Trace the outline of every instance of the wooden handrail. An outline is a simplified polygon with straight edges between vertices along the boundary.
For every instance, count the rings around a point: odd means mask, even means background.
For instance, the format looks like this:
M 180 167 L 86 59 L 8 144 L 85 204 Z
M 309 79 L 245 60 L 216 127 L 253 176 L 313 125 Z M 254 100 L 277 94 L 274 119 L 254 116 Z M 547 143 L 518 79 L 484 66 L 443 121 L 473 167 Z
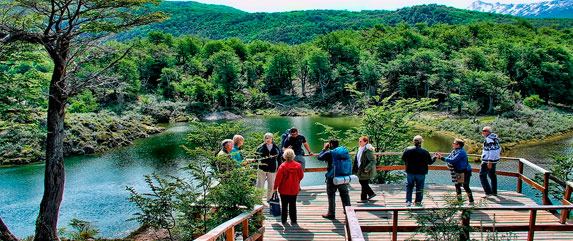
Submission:
M 262 240 L 262 232 L 264 232 L 264 226 L 257 232 L 256 237 L 249 237 L 248 222 L 249 218 L 254 215 L 262 215 L 263 205 L 256 205 L 252 211 L 241 214 L 209 231 L 209 232 L 194 240 L 199 241 L 211 241 L 215 240 L 219 237 L 225 235 L 227 241 L 235 240 L 235 226 L 242 224 L 243 228 L 243 240 Z
M 458 208 L 461 210 L 467 209 L 470 210 L 480 210 L 484 211 L 491 210 L 499 210 L 506 211 L 511 210 L 515 211 L 534 210 L 552 210 L 573 209 L 573 205 L 546 205 L 524 206 L 520 206 L 516 205 L 512 206 L 489 206 L 483 207 L 477 206 L 465 205 Z M 355 211 L 366 211 L 364 212 L 373 211 L 410 211 L 433 210 L 439 210 L 444 208 L 442 207 L 425 207 L 421 206 L 403 207 L 393 207 L 355 206 L 347 206 L 344 208 L 351 208 Z
M 513 160 L 518 161 L 518 168 L 517 172 L 496 171 L 496 175 L 517 177 L 517 185 L 516 192 L 521 193 L 522 191 L 522 187 L 523 181 L 542 193 L 542 205 L 548 205 L 552 204 L 549 195 L 549 180 L 557 179 L 551 175 L 551 171 L 545 169 L 523 158 L 505 157 L 500 157 L 500 159 Z M 534 181 L 523 174 L 524 166 L 527 166 L 542 174 L 543 174 L 543 184 L 540 184 Z M 394 166 L 377 166 L 377 171 L 405 170 L 405 165 L 396 165 Z M 376 152 L 375 156 L 398 156 L 404 154 L 401 152 Z M 319 167 L 317 168 L 305 168 L 305 172 L 325 172 L 327 167 Z M 449 171 L 449 168 L 444 166 L 434 166 L 430 165 L 429 170 L 445 170 Z M 472 172 L 480 173 L 480 169 L 472 168 Z M 480 155 L 474 154 L 468 154 L 468 156 L 476 157 L 480 157 Z M 305 155 L 306 156 L 315 156 L 319 155 L 314 153 Z M 449 153 L 438 152 L 444 155 L 448 155 Z M 350 155 L 356 155 L 356 153 L 350 153 Z
M 573 205 L 573 204 L 570 200 L 573 190 L 573 183 L 568 181 L 567 184 L 565 191 L 564 196 L 562 200 L 562 204 L 567 205 Z M 566 222 L 569 216 L 570 210 L 563 210 L 561 214 L 560 221 L 562 223 Z
M 545 174 L 546 173 L 551 173 L 551 171 L 549 171 L 536 165 L 537 164 L 532 163 L 525 159 L 521 158 L 519 158 L 519 161 L 524 164 L 536 170 L 541 173 Z
M 501 157 L 499 159 L 514 160 L 518 161 L 518 168 L 517 172 L 512 172 L 496 171 L 496 175 L 517 177 L 517 183 L 516 192 L 521 193 L 522 191 L 522 187 L 523 181 L 537 190 L 542 193 L 542 205 L 553 205 L 549 197 L 549 180 L 557 179 L 551 175 L 551 171 L 545 169 L 523 158 Z M 538 183 L 524 175 L 524 166 L 527 166 L 540 173 L 543 175 L 543 184 Z M 563 204 L 573 204 L 570 200 L 571 194 L 573 191 L 573 183 L 567 183 L 566 192 L 562 201 Z M 405 170 L 405 165 L 396 165 L 394 166 L 377 166 L 377 171 Z M 569 218 L 569 209 L 563 209 L 560 220 L 563 224 Z M 402 152 L 380 152 L 374 154 L 377 156 L 381 156 L 402 155 Z M 327 167 L 321 167 L 319 168 L 306 168 L 305 172 L 325 172 Z M 442 170 L 449 171 L 449 168 L 444 166 L 429 166 L 429 170 Z M 474 154 L 468 154 L 468 156 L 476 157 L 480 157 L 480 155 Z M 472 172 L 480 172 L 480 169 L 472 168 Z M 552 212 L 556 213 L 556 209 L 551 209 Z M 449 153 L 439 153 L 443 155 L 448 155 Z M 354 155 L 357 153 L 350 153 L 350 155 Z M 317 154 L 313 154 L 310 156 L 314 156 Z M 559 183 L 561 182 L 555 181 Z
M 484 207 L 462 206 L 459 208 L 463 216 L 461 220 L 462 224 L 468 231 L 464 232 L 465 238 L 469 238 L 469 227 L 478 228 L 485 231 L 528 231 L 528 240 L 534 240 L 534 231 L 573 231 L 573 225 L 568 225 L 562 220 L 561 224 L 551 225 L 536 225 L 537 211 L 544 210 L 548 211 L 555 210 L 563 210 L 563 212 L 573 209 L 573 205 L 541 205 L 537 206 L 506 206 Z M 408 225 L 398 226 L 398 212 L 410 211 L 435 210 L 444 209 L 440 207 L 364 207 L 346 206 L 345 208 L 347 215 L 346 220 L 348 240 L 360 241 L 365 240 L 362 231 L 373 232 L 392 232 L 392 240 L 397 240 L 397 232 L 411 232 L 415 231 L 420 227 L 417 225 Z M 470 225 L 470 215 L 463 215 L 463 214 L 474 210 L 502 210 L 525 211 L 530 211 L 530 217 L 527 225 L 521 225 L 501 226 L 492 224 L 492 226 L 474 225 Z M 384 211 L 393 213 L 392 225 L 360 226 L 356 213 L 358 211 L 366 212 L 378 211 Z

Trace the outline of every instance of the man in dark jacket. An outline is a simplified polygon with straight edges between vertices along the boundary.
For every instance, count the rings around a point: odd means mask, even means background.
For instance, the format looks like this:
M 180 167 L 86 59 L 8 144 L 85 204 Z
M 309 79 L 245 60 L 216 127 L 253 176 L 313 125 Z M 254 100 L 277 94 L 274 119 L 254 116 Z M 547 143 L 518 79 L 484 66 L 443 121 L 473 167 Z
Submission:
M 326 178 L 326 182 L 328 199 L 328 213 L 322 215 L 323 218 L 331 219 L 335 219 L 335 210 L 336 206 L 335 201 L 336 197 L 335 196 L 337 190 L 339 191 L 343 206 L 344 207 L 351 206 L 350 202 L 349 193 L 349 184 L 335 185 L 333 181 L 334 176 Z M 333 160 L 331 151 L 339 146 L 339 142 L 337 139 L 333 139 L 326 143 L 325 144 L 318 157 L 318 160 L 325 161 L 327 162 L 327 175 L 332 170 L 333 166 Z
M 411 206 L 412 200 L 412 192 L 415 185 L 416 187 L 416 191 L 415 204 L 420 206 L 423 198 L 423 192 L 425 181 L 425 177 L 428 172 L 428 165 L 431 165 L 434 161 L 429 153 L 426 149 L 422 148 L 423 138 L 420 136 L 415 136 L 413 139 L 414 146 L 411 146 L 405 149 L 402 156 L 402 160 L 404 161 L 406 166 L 407 180 L 407 187 L 406 200 L 407 206 Z

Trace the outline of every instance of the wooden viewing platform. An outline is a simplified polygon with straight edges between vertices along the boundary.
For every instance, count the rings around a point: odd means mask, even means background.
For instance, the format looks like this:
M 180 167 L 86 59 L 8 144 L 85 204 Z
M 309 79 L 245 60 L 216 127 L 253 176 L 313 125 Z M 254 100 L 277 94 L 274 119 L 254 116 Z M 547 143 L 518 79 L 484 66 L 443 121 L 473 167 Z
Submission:
M 266 217 L 264 224 L 265 229 L 264 240 L 345 240 L 345 226 L 346 222 L 338 192 L 336 202 L 336 220 L 322 219 L 321 214 L 326 213 L 328 205 L 325 185 L 302 187 L 297 200 L 298 226 L 289 225 L 283 226 L 279 217 L 270 216 L 267 203 L 263 211 Z M 350 190 L 350 198 L 353 207 L 388 207 L 405 208 L 405 184 L 394 184 L 370 185 L 377 194 L 371 202 L 362 204 L 356 202 L 360 197 L 360 184 L 352 184 Z M 507 210 L 483 211 L 477 210 L 471 213 L 471 225 L 492 225 L 495 213 L 496 226 L 500 227 L 515 225 L 529 225 L 530 211 L 515 211 Z M 481 188 L 472 187 L 473 194 L 476 200 L 476 207 L 523 206 L 538 206 L 535 202 L 523 194 L 511 191 L 500 190 L 498 196 L 486 199 L 480 199 L 484 194 Z M 428 208 L 433 207 L 444 207 L 445 201 L 443 197 L 445 193 L 456 194 L 453 184 L 448 186 L 433 184 L 426 184 L 423 206 Z M 362 226 L 383 225 L 392 226 L 393 218 L 392 212 L 384 211 L 358 213 L 357 217 Z M 573 240 L 573 232 L 536 231 L 534 240 Z M 536 225 L 553 224 L 559 224 L 559 218 L 547 211 L 537 211 Z M 391 240 L 392 232 L 363 232 L 365 240 Z M 416 225 L 416 220 L 406 212 L 401 212 L 398 219 L 399 225 Z M 424 234 L 417 234 L 413 232 L 398 233 L 398 240 L 412 239 L 417 240 L 426 240 Z M 522 231 L 514 231 L 510 233 L 516 237 L 510 240 L 527 240 L 528 232 Z M 484 232 L 472 232 L 470 238 L 480 240 L 488 235 Z
M 356 203 L 360 198 L 360 184 L 351 184 L 350 191 L 351 206 L 346 208 L 347 216 L 343 212 L 342 204 L 337 191 L 336 198 L 336 218 L 332 220 L 324 219 L 321 215 L 327 212 L 328 204 L 325 185 L 302 187 L 297 199 L 297 225 L 282 224 L 280 217 L 270 216 L 267 203 L 243 214 L 219 226 L 196 240 L 216 240 L 224 235 L 226 240 L 236 240 L 235 226 L 240 225 L 248 227 L 251 215 L 266 215 L 265 221 L 258 223 L 259 230 L 251 235 L 244 227 L 241 237 L 245 240 L 377 240 L 427 240 L 427 233 L 416 233 L 419 227 L 413 215 L 424 215 L 436 210 L 447 208 L 445 195 L 455 195 L 454 185 L 442 185 L 426 183 L 423 207 L 405 207 L 405 199 L 406 191 L 405 184 L 370 184 L 377 195 L 368 203 Z M 516 191 L 498 189 L 498 196 L 485 199 L 480 198 L 485 195 L 481 187 L 471 187 L 476 202 L 475 206 L 466 205 L 458 208 L 460 215 L 454 215 L 457 224 L 474 230 L 470 233 L 466 233 L 463 239 L 480 240 L 487 240 L 488 235 L 497 232 L 496 240 L 573 240 L 573 223 L 569 217 L 569 213 L 573 206 L 571 199 L 573 191 L 573 183 L 560 180 L 552 176 L 551 172 L 522 158 L 501 157 L 505 159 L 517 161 L 516 172 L 496 171 L 497 175 L 515 177 L 517 181 Z M 549 197 L 549 187 L 550 181 L 566 189 L 560 201 L 562 205 L 554 205 Z M 540 192 L 543 205 L 539 205 L 521 192 L 524 183 Z M 528 168 L 541 177 L 541 184 L 524 174 L 524 168 Z M 377 166 L 378 171 L 404 170 L 405 166 Z M 326 172 L 326 166 L 316 168 L 306 168 L 305 172 Z M 447 166 L 429 166 L 430 170 L 450 171 Z M 398 152 L 375 153 L 378 156 L 400 156 Z M 473 168 L 472 172 L 479 172 L 479 168 Z M 471 154 L 467 156 L 479 156 Z M 448 173 L 445 177 L 450 178 Z

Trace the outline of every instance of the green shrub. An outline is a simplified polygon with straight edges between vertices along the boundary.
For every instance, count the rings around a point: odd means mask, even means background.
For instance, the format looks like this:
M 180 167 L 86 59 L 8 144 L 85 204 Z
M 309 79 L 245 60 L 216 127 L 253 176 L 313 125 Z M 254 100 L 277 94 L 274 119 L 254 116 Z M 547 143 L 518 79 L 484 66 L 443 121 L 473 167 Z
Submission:
M 97 102 L 97 98 L 95 98 L 92 94 L 92 92 L 88 90 L 84 90 L 83 92 L 74 97 L 75 98 L 70 99 L 70 105 L 68 106 L 69 112 L 74 113 L 84 113 L 93 112 L 97 110 L 99 106 Z
M 93 240 L 100 231 L 91 224 L 90 222 L 77 219 L 75 218 L 70 221 L 69 225 L 75 230 L 67 232 L 65 227 L 60 229 L 59 230 L 60 235 L 66 237 L 62 240 L 78 241 L 82 241 Z
M 263 133 L 255 132 L 247 133 L 248 128 L 239 122 L 217 123 L 211 123 L 191 122 L 192 129 L 185 147 L 192 159 L 184 169 L 187 173 L 188 179 L 182 179 L 175 177 L 162 178 L 155 174 L 145 177 L 151 192 L 141 194 L 131 187 L 127 187 L 131 194 L 130 201 L 135 203 L 139 210 L 133 219 L 144 225 L 150 225 L 156 228 L 167 229 L 172 239 L 191 240 L 226 221 L 248 210 L 261 203 L 261 191 L 253 185 L 256 175 L 256 169 L 250 163 L 244 162 L 237 167 L 238 163 L 227 155 L 216 156 L 221 140 L 231 137 L 236 134 L 242 134 L 245 138 L 245 143 L 258 143 L 263 141 Z M 251 151 L 242 152 L 245 160 L 254 157 L 255 153 Z M 244 146 L 243 150 L 252 150 L 255 146 Z M 246 209 L 240 207 L 245 205 Z
M 149 116 L 159 123 L 167 123 L 175 120 L 179 117 L 188 115 L 185 112 L 186 106 L 187 104 L 183 102 L 177 102 L 166 100 L 162 100 L 159 96 L 148 95 L 141 99 L 140 112 L 145 115 Z
M 545 101 L 538 96 L 540 95 L 532 95 L 524 99 L 523 104 L 531 108 L 536 108 L 543 104 Z

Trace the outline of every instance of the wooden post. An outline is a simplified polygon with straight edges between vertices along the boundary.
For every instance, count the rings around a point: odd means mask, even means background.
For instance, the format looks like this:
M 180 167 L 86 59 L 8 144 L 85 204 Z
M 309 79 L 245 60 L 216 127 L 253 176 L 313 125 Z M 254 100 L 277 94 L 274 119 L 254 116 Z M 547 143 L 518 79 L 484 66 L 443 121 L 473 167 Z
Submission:
M 235 239 L 235 229 L 233 225 L 232 227 L 227 230 L 226 233 L 226 240 L 229 241 L 234 241 Z
M 398 212 L 399 211 L 395 210 L 393 212 L 393 219 L 392 236 L 392 241 L 397 241 L 397 237 L 398 221 Z
M 518 162 L 518 170 L 519 176 L 517 178 L 517 183 L 516 192 L 518 193 L 522 193 L 522 182 L 521 175 L 523 175 L 523 170 L 524 164 L 523 164 L 520 159 Z
M 550 200 L 548 195 L 549 191 L 549 178 L 550 172 L 546 172 L 545 174 L 544 172 L 544 178 L 543 176 L 544 181 L 543 200 L 543 205 L 552 205 L 552 204 Z
M 249 220 L 248 218 L 242 221 L 242 228 L 243 240 L 246 240 L 249 236 L 249 223 L 248 225 Z
M 537 210 L 532 209 L 530 212 L 529 227 L 528 236 L 527 240 L 529 241 L 533 241 L 534 239 L 535 226 L 536 220 L 536 214 Z
M 566 201 L 570 201 L 570 198 L 572 193 L 572 189 L 570 183 L 568 182 L 565 190 L 564 197 L 563 199 Z M 560 223 L 563 224 L 565 224 L 569 216 L 570 209 L 563 209 L 561 213 Z M 565 204 L 567 203 L 563 202 L 561 203 Z
M 263 209 L 261 209 L 258 213 L 257 211 L 257 215 L 259 222 L 258 220 L 258 225 L 261 227 L 263 227 L 264 223 L 262 218 L 261 217 L 263 214 Z M 263 241 L 264 239 L 264 229 L 260 236 L 257 240 L 258 241 Z
M 470 240 L 470 218 L 471 214 L 467 209 L 463 209 L 462 212 L 461 216 L 463 229 L 463 234 L 461 234 L 460 240 Z

